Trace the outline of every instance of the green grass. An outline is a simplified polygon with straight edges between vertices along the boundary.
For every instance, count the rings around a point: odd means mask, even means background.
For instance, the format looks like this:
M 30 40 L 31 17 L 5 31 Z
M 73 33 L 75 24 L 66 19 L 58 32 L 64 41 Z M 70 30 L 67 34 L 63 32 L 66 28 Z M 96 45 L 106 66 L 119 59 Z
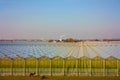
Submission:
M 98 76 L 100 77 L 96 76 L 89 77 L 87 76 L 82 76 L 78 77 L 74 76 L 55 76 L 49 77 L 51 76 L 46 76 L 46 78 L 44 79 L 43 80 L 115 80 L 120 80 L 120 77 L 112 76 L 107 77 L 103 77 L 101 76 L 102 77 Z M 0 76 L 0 80 L 41 80 L 43 79 L 40 78 L 40 76 L 28 77 L 30 76 Z

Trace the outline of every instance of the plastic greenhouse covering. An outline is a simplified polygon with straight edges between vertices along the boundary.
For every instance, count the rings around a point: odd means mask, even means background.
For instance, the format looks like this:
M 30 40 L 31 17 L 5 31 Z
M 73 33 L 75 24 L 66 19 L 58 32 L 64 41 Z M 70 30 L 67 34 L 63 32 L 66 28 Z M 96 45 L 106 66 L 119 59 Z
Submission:
M 5 75 L 21 75 L 26 76 L 30 74 L 31 72 L 35 72 L 37 76 L 38 75 L 51 75 L 49 76 L 56 75 L 67 75 L 86 76 L 95 76 L 93 75 L 102 76 L 119 76 L 120 74 L 120 42 L 118 41 L 112 41 L 108 42 L 102 41 L 84 41 L 86 42 L 72 43 L 57 43 L 37 42 L 16 42 L 10 43 L 0 42 L 0 75 L 4 76 Z

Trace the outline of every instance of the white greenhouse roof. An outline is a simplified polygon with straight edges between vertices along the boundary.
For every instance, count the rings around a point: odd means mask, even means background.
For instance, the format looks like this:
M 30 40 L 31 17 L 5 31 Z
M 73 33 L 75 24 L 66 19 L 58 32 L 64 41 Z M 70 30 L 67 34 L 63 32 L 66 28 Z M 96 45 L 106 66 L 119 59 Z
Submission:
M 84 56 L 85 56 L 89 58 L 93 58 L 97 56 L 101 57 L 102 58 L 107 58 L 111 56 L 116 57 L 114 58 L 120 59 L 120 43 L 119 41 L 115 42 L 111 41 L 113 42 L 109 42 L 97 41 L 98 42 L 92 41 L 85 41 L 87 42 L 71 43 L 44 43 L 46 42 L 42 43 L 44 42 L 34 43 L 30 42 L 24 43 L 20 42 L 18 43 L 12 42 L 14 43 L 0 43 L 0 57 L 6 56 L 10 58 L 15 58 L 13 57 L 19 56 L 23 58 L 28 58 L 26 57 L 32 56 L 36 58 L 39 58 L 45 56 L 51 58 L 56 57 L 54 56 L 58 56 L 62 58 L 71 57 L 71 56 L 76 58 L 80 58 Z

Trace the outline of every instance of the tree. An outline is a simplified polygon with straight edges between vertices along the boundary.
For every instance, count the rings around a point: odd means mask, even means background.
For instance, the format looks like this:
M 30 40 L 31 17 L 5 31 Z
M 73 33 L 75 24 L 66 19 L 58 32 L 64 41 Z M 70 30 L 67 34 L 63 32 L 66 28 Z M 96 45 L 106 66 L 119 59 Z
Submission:
M 49 40 L 47 41 L 49 42 L 53 42 L 55 40 L 51 39 Z
M 74 42 L 74 39 L 72 38 L 68 38 L 67 37 L 66 42 Z

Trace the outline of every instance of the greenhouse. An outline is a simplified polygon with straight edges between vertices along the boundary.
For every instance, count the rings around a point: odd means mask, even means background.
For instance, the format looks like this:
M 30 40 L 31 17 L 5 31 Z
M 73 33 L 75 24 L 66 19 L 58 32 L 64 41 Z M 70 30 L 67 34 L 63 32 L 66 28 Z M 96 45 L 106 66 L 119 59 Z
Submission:
M 19 75 L 28 76 L 31 72 L 35 72 L 37 76 L 38 75 L 45 75 L 54 76 L 58 75 L 67 76 L 109 76 L 119 76 L 120 74 L 120 49 L 120 42 L 118 41 L 108 41 L 110 42 L 102 41 L 83 41 L 85 42 L 73 43 L 57 43 L 37 42 L 17 42 L 9 43 L 1 42 L 0 45 L 0 75 L 3 76 L 10 76 L 8 75 L 15 76 Z

